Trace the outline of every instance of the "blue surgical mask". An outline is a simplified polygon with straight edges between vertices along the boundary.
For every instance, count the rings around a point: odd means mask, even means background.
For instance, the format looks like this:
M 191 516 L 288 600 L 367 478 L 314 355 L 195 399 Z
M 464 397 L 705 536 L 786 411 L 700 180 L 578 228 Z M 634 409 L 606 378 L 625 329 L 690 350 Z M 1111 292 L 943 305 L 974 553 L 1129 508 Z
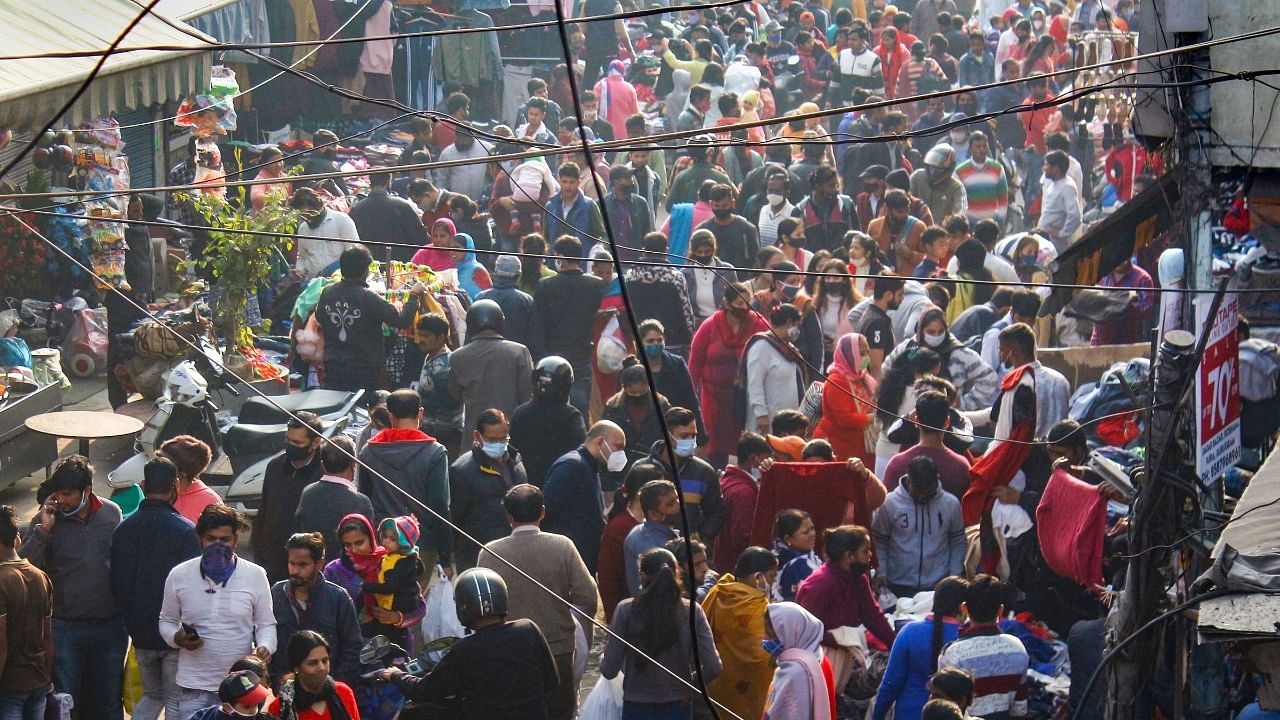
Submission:
M 508 450 L 508 442 L 504 441 L 500 442 L 492 442 L 486 441 L 481 444 L 481 448 L 483 453 L 492 459 L 496 460 L 505 456 Z
M 773 658 L 777 658 L 784 652 L 785 648 L 781 642 L 781 641 L 775 638 L 776 639 L 765 639 L 761 641 L 762 648 Z
M 697 445 L 697 438 L 684 438 L 675 440 L 674 451 L 677 456 L 684 458 L 691 457 L 696 449 Z
M 655 344 L 647 344 L 643 345 L 643 350 L 646 356 L 650 358 L 655 358 L 661 356 L 665 349 L 664 343 L 659 343 Z
M 87 505 L 90 494 L 89 490 L 82 491 L 82 498 L 78 506 L 72 510 L 68 511 L 64 510 L 58 510 L 63 517 L 71 517 L 76 515 Z

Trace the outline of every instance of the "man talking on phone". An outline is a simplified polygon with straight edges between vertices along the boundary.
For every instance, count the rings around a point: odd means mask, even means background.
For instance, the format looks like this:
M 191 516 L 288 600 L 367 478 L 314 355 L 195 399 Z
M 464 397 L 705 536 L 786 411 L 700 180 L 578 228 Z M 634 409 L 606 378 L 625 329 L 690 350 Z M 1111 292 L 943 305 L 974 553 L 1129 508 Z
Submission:
M 159 634 L 171 646 L 179 650 L 177 680 L 180 691 L 178 720 L 188 720 L 199 710 L 219 703 L 218 688 L 229 667 L 251 651 L 267 663 L 277 646 L 276 624 L 267 577 L 264 568 L 235 555 L 239 534 L 248 528 L 238 511 L 224 505 L 214 504 L 206 507 L 198 518 L 195 529 L 202 551 L 200 556 L 177 565 L 166 578 L 163 603 L 159 615 Z

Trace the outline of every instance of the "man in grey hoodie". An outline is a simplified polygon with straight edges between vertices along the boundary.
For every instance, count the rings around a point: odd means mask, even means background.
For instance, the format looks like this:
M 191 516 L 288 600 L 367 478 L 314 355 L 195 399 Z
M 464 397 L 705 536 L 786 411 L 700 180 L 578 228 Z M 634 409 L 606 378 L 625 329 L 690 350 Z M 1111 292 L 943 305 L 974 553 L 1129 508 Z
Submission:
M 371 439 L 359 454 L 358 490 L 372 501 L 375 526 L 385 518 L 414 515 L 422 529 L 418 550 L 423 563 L 429 569 L 438 563 L 451 575 L 452 569 L 453 531 L 444 521 L 450 520 L 450 492 L 447 454 L 442 444 L 419 429 L 423 410 L 418 392 L 410 389 L 402 389 L 389 394 L 387 408 L 393 424 Z M 423 509 L 419 503 L 430 508 L 436 515 Z M 405 493 L 419 502 L 412 502 Z
M 905 477 L 874 513 L 871 530 L 880 563 L 880 573 L 877 579 L 884 578 L 894 594 L 900 597 L 910 597 L 923 590 L 930 590 L 945 576 L 962 574 L 965 549 L 965 536 L 959 500 L 949 493 L 941 490 L 936 464 L 932 458 L 921 456 L 912 459 Z

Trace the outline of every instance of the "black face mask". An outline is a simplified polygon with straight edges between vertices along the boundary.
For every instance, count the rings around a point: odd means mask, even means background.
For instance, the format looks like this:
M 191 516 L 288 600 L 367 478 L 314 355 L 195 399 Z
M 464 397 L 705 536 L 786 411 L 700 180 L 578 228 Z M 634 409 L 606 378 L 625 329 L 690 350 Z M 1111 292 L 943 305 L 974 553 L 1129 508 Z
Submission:
M 708 266 L 712 264 L 714 255 L 708 255 L 704 256 L 698 255 L 694 255 L 690 257 L 692 261 L 700 265 Z
M 287 459 L 295 463 L 306 460 L 312 454 L 312 450 L 311 446 L 298 446 L 287 443 L 284 451 Z
M 723 220 L 728 218 L 732 216 L 733 212 L 733 208 L 727 208 L 725 209 L 714 209 L 713 211 L 715 218 Z

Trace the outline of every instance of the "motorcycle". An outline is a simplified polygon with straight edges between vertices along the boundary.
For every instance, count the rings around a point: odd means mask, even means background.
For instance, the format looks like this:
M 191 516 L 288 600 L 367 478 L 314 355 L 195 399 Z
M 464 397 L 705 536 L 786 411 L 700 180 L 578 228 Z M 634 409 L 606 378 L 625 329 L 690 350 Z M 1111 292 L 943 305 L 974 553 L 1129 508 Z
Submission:
M 361 666 L 381 666 L 361 676 L 367 679 L 373 678 L 384 669 L 397 666 L 407 674 L 422 678 L 434 669 L 459 639 L 455 637 L 442 637 L 428 642 L 417 657 L 410 657 L 406 650 L 382 635 L 376 635 L 366 642 L 359 653 Z M 401 720 L 447 720 L 456 716 L 456 708 L 435 703 L 406 702 L 397 717 Z
M 162 396 L 135 443 L 137 453 L 108 475 L 108 483 L 117 493 L 138 491 L 130 489 L 141 485 L 145 465 L 165 441 L 180 435 L 192 435 L 209 445 L 214 457 L 204 476 L 213 485 L 230 483 L 233 490 L 239 487 L 239 504 L 233 503 L 228 491 L 228 503 L 249 514 L 256 514 L 256 498 L 261 494 L 261 477 L 269 460 L 283 449 L 290 413 L 309 411 L 321 416 L 324 437 L 347 430 L 363 392 L 316 390 L 271 398 L 255 397 L 244 401 L 237 418 L 221 411 L 212 398 L 215 391 L 239 396 L 232 377 L 223 369 L 221 354 L 207 337 L 201 336 L 192 341 L 199 347 L 167 373 Z

